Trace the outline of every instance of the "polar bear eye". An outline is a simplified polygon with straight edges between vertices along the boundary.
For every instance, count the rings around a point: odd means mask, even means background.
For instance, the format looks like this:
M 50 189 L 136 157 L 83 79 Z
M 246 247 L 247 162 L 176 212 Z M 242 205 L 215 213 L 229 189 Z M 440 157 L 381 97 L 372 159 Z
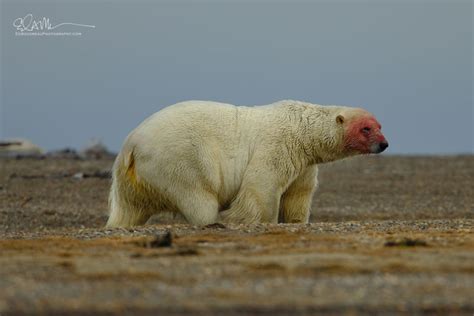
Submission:
M 369 133 L 371 130 L 371 128 L 369 127 L 365 127 L 361 129 L 361 132 L 365 133 Z

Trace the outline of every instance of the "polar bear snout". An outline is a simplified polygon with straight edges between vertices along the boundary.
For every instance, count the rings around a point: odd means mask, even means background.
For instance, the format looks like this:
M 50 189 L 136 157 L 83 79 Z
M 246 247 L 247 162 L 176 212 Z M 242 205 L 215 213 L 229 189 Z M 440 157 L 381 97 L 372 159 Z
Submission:
M 383 141 L 377 144 L 374 144 L 371 149 L 371 152 L 374 153 L 380 153 L 384 151 L 385 151 L 386 147 L 387 149 L 389 145 L 387 141 Z
M 379 144 L 380 151 L 378 152 L 382 152 L 387 148 L 388 148 L 389 145 L 387 141 L 384 141 L 380 143 Z

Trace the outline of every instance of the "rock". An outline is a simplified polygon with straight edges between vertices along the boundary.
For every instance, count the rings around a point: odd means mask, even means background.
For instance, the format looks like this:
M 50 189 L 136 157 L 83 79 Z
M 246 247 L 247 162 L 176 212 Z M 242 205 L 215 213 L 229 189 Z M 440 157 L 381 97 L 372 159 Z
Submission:
M 95 139 L 92 139 L 89 144 L 84 147 L 79 153 L 82 158 L 89 159 L 95 159 L 112 158 L 116 155 L 115 154 L 109 151 L 105 145 L 99 140 Z
M 17 158 L 28 157 L 41 158 L 44 154 L 44 150 L 27 139 L 16 138 L 12 139 L 0 140 L 0 157 L 6 157 Z
M 210 224 L 203 227 L 202 229 L 225 229 L 227 228 L 224 224 L 216 222 L 217 223 Z
M 107 179 L 111 178 L 111 174 L 109 170 L 97 170 L 93 172 L 79 172 L 72 175 L 73 178 L 76 179 L 92 178 Z
M 172 244 L 173 236 L 171 232 L 169 231 L 164 235 L 158 235 L 153 238 L 147 245 L 148 249 L 149 248 L 170 247 Z
M 423 240 L 418 239 L 406 238 L 407 237 L 399 239 L 393 240 L 389 240 L 385 242 L 384 246 L 387 247 L 415 247 L 419 246 L 424 247 L 428 246 L 427 242 Z
M 46 155 L 46 157 L 50 158 L 54 158 L 73 159 L 80 159 L 80 156 L 75 149 L 66 147 L 68 148 L 65 148 L 49 152 Z
M 84 173 L 80 172 L 77 172 L 79 173 L 75 173 L 72 177 L 75 179 L 78 179 L 79 180 L 84 178 Z

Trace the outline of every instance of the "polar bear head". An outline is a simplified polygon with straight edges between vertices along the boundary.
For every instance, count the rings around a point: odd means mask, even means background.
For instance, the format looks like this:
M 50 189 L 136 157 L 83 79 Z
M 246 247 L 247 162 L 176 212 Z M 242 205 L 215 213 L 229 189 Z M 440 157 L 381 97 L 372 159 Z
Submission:
M 343 147 L 343 151 L 347 156 L 361 154 L 381 153 L 388 147 L 388 143 L 381 131 L 381 124 L 376 120 L 375 116 L 363 109 L 357 108 L 346 108 L 336 116 L 336 122 L 342 130 Z

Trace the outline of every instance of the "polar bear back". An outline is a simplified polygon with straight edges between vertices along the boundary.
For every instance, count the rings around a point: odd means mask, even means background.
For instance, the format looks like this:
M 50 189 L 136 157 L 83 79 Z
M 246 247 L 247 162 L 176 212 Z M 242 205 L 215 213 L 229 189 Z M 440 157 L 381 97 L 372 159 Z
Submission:
M 230 104 L 206 101 L 187 101 L 170 106 L 154 114 L 132 131 L 126 141 L 126 145 L 131 146 L 139 153 L 154 155 L 162 154 L 168 151 L 181 155 L 188 155 L 203 150 L 208 152 L 217 151 L 229 158 L 235 158 L 247 149 L 247 145 L 259 134 L 256 130 L 259 126 L 255 122 L 255 113 L 248 115 L 249 111 L 256 112 L 251 108 L 242 106 L 238 107 Z

